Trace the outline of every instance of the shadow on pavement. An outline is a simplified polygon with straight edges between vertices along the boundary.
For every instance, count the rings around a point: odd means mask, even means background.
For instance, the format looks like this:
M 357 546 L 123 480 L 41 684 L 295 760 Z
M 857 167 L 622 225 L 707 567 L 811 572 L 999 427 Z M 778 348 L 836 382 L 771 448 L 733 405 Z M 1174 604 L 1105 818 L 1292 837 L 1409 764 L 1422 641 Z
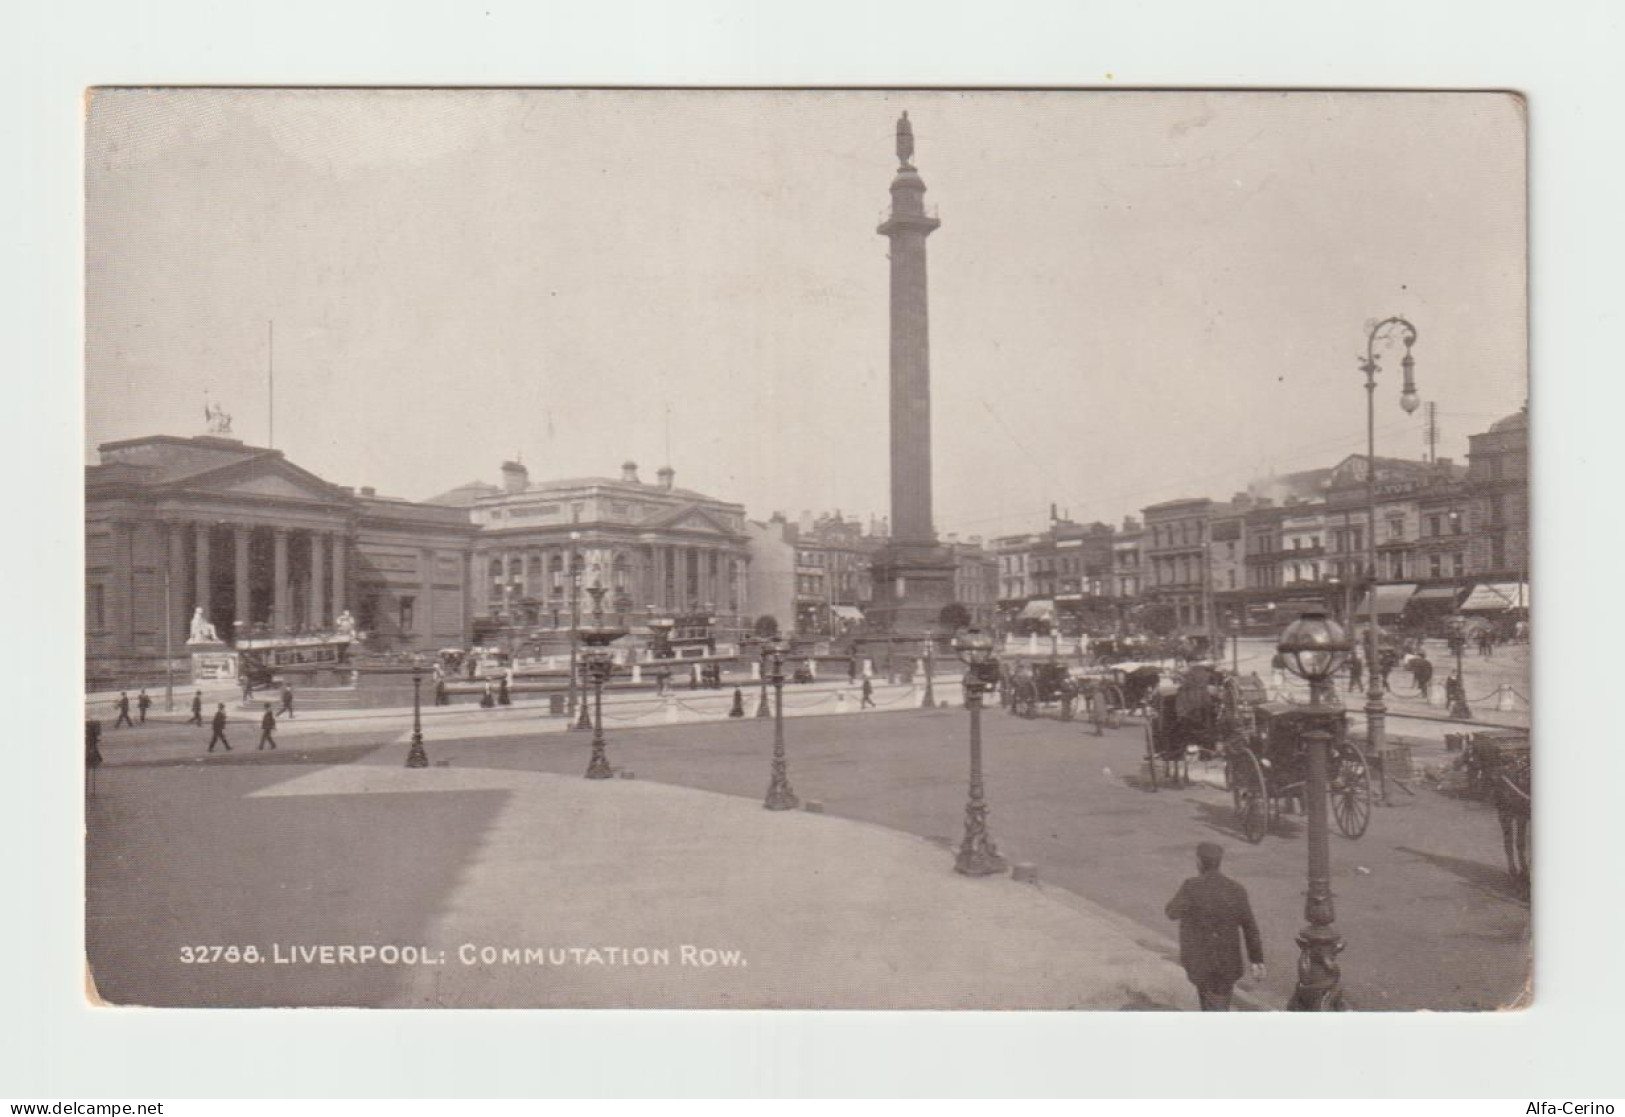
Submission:
M 1501 899 L 1510 900 L 1523 906 L 1529 906 L 1529 895 L 1525 887 L 1514 880 L 1504 867 L 1440 854 L 1435 854 L 1403 846 L 1395 846 L 1396 851 L 1409 855 L 1452 874 L 1473 887 Z

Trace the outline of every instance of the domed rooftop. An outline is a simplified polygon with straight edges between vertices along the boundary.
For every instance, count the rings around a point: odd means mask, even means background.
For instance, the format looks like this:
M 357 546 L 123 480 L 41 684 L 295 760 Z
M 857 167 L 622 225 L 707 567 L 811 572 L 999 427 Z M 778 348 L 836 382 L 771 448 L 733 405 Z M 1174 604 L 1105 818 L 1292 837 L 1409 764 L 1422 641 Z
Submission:
M 1495 422 L 1490 428 L 1491 433 L 1521 429 L 1528 429 L 1527 404 L 1521 409 L 1515 413 Z

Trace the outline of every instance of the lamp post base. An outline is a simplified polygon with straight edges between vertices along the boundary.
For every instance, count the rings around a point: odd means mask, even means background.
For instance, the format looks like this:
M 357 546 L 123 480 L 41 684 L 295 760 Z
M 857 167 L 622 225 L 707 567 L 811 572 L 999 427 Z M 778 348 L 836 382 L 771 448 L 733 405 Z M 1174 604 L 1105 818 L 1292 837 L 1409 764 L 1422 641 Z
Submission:
M 765 809 L 773 811 L 795 810 L 800 806 L 800 802 L 790 786 L 783 761 L 775 761 L 769 788 L 763 804 Z
M 591 758 L 585 777 L 589 779 L 608 779 L 613 778 L 614 773 L 608 762 L 603 740 L 599 739 L 593 742 Z
M 1321 1012 L 1328 1011 L 1348 1011 L 1349 1007 L 1340 986 L 1340 969 L 1335 960 L 1344 948 L 1341 936 L 1330 927 L 1312 925 L 1303 929 L 1296 940 L 1301 952 L 1298 967 L 1298 982 L 1288 1007 L 1289 1011 Z
M 996 875 L 1007 871 L 1008 864 L 997 851 L 996 846 L 987 830 L 986 821 L 987 809 L 985 803 L 974 800 L 967 805 L 965 834 L 955 862 L 955 871 L 963 875 L 974 876 Z
M 569 728 L 573 731 L 593 731 L 593 726 L 590 712 L 586 702 L 579 702 L 579 715 Z
M 409 753 L 405 765 L 408 769 L 417 769 L 426 768 L 430 765 L 423 746 L 422 734 L 414 733 L 412 737 Z

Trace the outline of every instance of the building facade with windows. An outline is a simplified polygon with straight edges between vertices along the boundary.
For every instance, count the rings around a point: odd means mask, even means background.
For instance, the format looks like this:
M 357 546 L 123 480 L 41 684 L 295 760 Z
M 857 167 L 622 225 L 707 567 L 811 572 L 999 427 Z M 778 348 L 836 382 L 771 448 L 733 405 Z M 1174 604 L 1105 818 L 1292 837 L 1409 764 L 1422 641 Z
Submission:
M 1523 409 L 1494 423 L 1487 431 L 1469 437 L 1469 463 L 1467 475 L 1468 525 L 1471 541 L 1467 551 L 1470 574 L 1525 581 L 1529 564 L 1528 424 L 1527 405 Z
M 622 618 L 708 614 L 721 634 L 736 637 L 750 608 L 748 592 L 749 542 L 742 505 L 674 486 L 674 470 L 663 466 L 653 484 L 640 481 L 636 462 L 625 462 L 619 478 L 597 477 L 531 482 L 524 464 L 503 462 L 501 485 L 469 484 L 432 499 L 431 503 L 461 509 L 478 529 L 471 594 L 480 632 L 492 636 L 521 629 L 567 629 L 575 618 L 591 614 L 590 586 L 605 588 L 604 609 Z
M 1142 588 L 1142 596 L 1174 606 L 1180 633 L 1195 635 L 1206 631 L 1208 623 L 1208 593 L 1210 589 L 1208 562 L 1209 519 L 1215 502 L 1208 498 L 1189 498 L 1155 504 L 1142 510 L 1145 534 L 1143 548 L 1147 575 Z

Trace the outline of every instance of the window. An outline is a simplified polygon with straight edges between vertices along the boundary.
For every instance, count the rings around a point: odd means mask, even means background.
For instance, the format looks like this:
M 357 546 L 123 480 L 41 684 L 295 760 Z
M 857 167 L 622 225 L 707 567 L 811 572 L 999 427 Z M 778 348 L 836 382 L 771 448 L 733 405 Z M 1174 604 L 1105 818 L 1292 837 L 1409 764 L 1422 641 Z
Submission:
M 1428 516 L 1428 535 L 1431 537 L 1439 537 L 1442 533 L 1442 516 L 1437 514 Z
M 415 632 L 415 598 L 410 596 L 404 596 L 399 599 L 399 627 L 402 632 Z
M 87 586 L 87 596 L 86 611 L 89 628 L 93 631 L 101 631 L 106 628 L 105 605 L 105 587 L 100 583 Z
M 1490 560 L 1491 569 L 1498 571 L 1504 568 L 1505 563 L 1504 540 L 1499 537 L 1492 537 L 1490 541 L 1491 562 Z
M 1490 524 L 1499 525 L 1504 522 L 1505 502 L 1504 494 L 1497 494 L 1490 499 Z
M 1228 588 L 1232 590 L 1236 588 L 1236 572 L 1232 569 L 1227 572 Z
M 1402 515 L 1400 516 L 1390 516 L 1387 521 L 1388 529 L 1388 537 L 1391 541 L 1396 540 L 1403 540 L 1404 536 L 1404 519 Z
M 1465 561 L 1463 552 L 1456 552 L 1453 556 L 1453 573 L 1458 574 L 1462 574 L 1466 572 Z
M 1429 576 L 1436 579 L 1442 575 L 1442 556 L 1438 554 L 1434 554 L 1429 556 Z
M 584 512 L 584 503 L 578 502 L 571 504 L 571 523 L 577 523 L 581 522 Z

